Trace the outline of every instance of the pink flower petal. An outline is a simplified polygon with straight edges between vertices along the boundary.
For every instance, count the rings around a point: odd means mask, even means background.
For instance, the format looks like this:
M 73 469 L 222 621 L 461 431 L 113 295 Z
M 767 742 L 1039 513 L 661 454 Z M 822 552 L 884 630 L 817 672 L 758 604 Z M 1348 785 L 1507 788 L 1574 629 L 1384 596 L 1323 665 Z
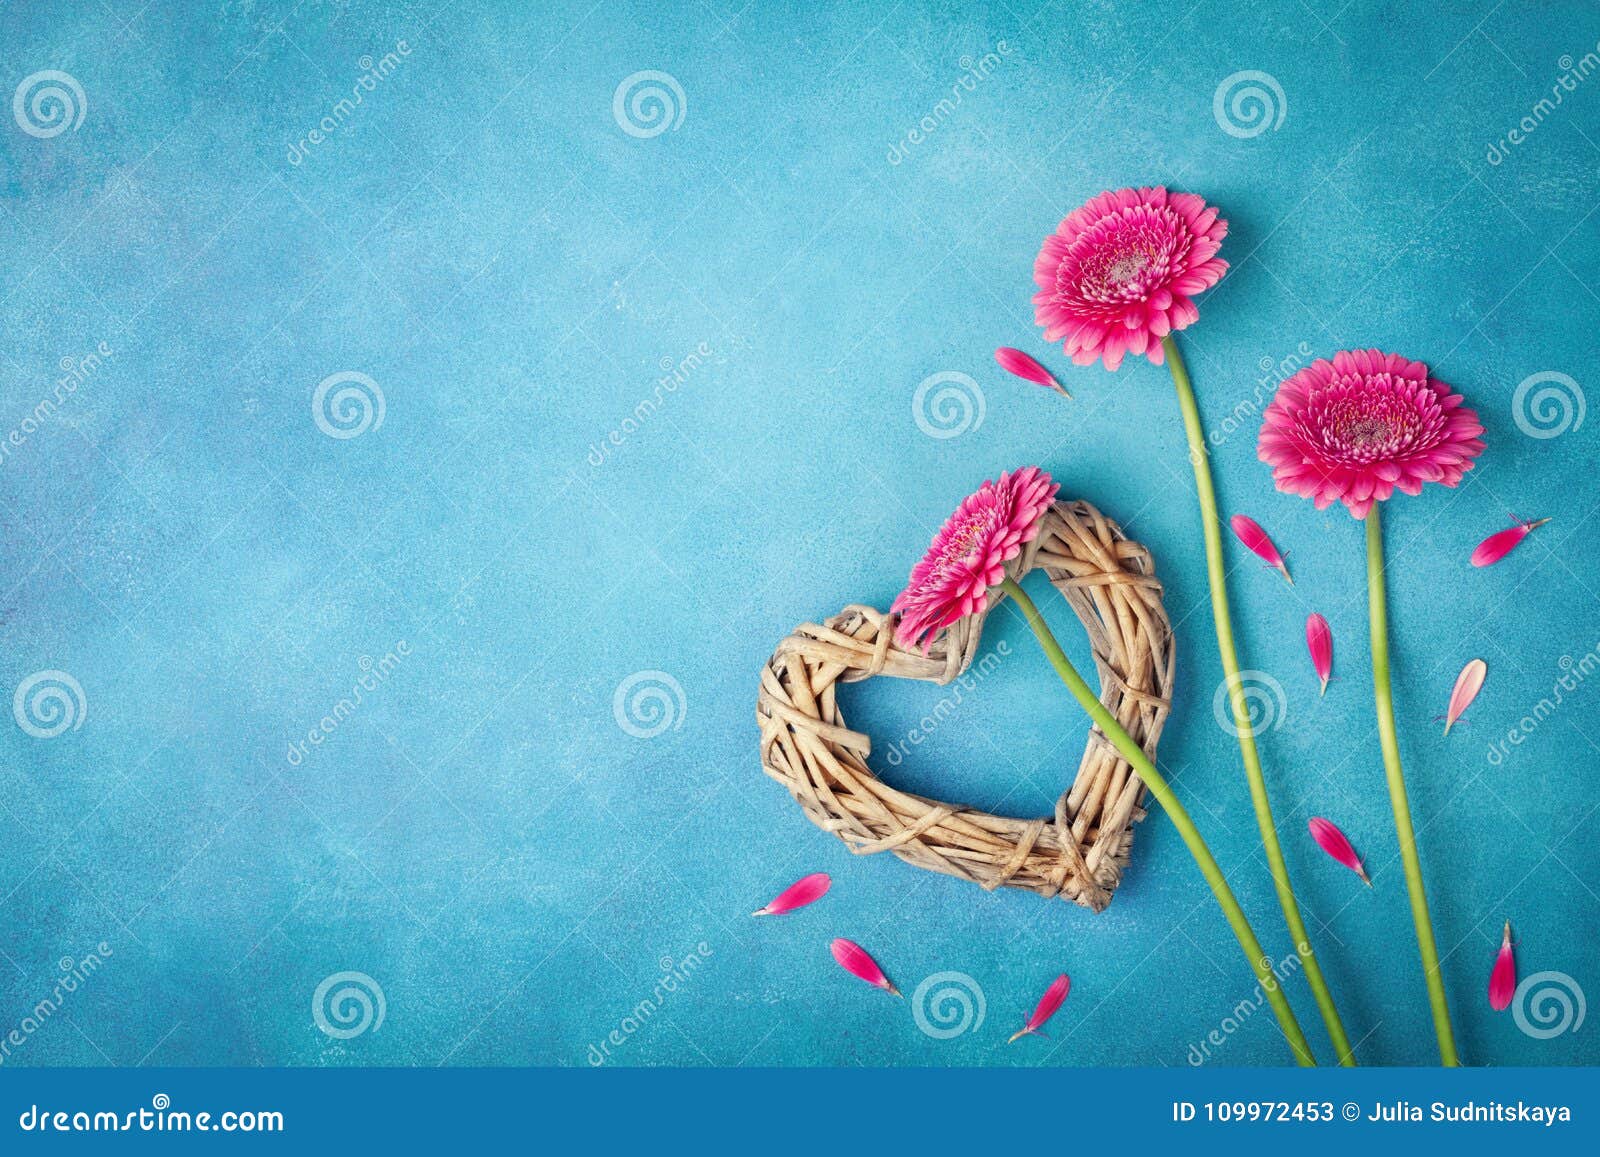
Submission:
M 826 873 L 815 873 L 804 877 L 786 889 L 764 907 L 751 915 L 762 916 L 783 914 L 811 904 L 826 894 L 831 885 L 831 879 Z
M 1308 823 L 1310 833 L 1319 846 L 1330 856 L 1354 872 L 1370 887 L 1371 882 L 1359 857 L 1350 842 L 1337 826 L 1322 817 L 1312 817 Z
M 1502 1011 L 1510 1005 L 1516 986 L 1516 968 L 1509 920 L 1505 925 L 1502 944 L 1497 954 L 1490 978 L 1488 993 L 1490 1006 L 1496 1011 Z
M 1308 617 L 1306 624 L 1306 636 L 1307 644 L 1314 668 L 1321 681 L 1321 695 L 1325 693 L 1331 675 L 1332 663 L 1332 641 L 1331 630 L 1325 618 L 1320 614 L 1313 614 Z
M 841 938 L 831 941 L 831 952 L 835 959 L 846 971 L 872 985 L 897 996 L 901 995 L 896 987 L 890 982 L 876 962 L 865 950 L 850 940 Z
M 1009 1038 L 1008 1043 L 1013 1043 L 1022 1036 L 1035 1033 L 1055 1014 L 1069 994 L 1071 982 L 1068 975 L 1062 974 L 1055 979 L 1047 989 L 1023 1028 Z
M 1009 347 L 998 347 L 995 352 L 995 359 L 1002 368 L 1014 375 L 1052 389 L 1066 397 L 1072 397 L 1050 372 L 1038 361 L 1022 351 Z
M 1486 665 L 1482 659 L 1473 659 L 1466 664 L 1458 676 L 1451 695 L 1447 710 L 1444 734 L 1448 735 L 1450 729 L 1476 697 L 1481 689 L 1486 676 Z
M 1547 518 L 1529 522 L 1521 522 L 1516 525 L 1496 533 L 1483 540 L 1475 549 L 1470 560 L 1473 567 L 1485 567 L 1497 562 L 1515 549 L 1532 530 L 1551 520 Z
M 1241 514 L 1231 517 L 1230 526 L 1243 545 L 1281 573 L 1292 585 L 1293 581 L 1282 556 L 1266 531 L 1254 520 L 1247 516 Z

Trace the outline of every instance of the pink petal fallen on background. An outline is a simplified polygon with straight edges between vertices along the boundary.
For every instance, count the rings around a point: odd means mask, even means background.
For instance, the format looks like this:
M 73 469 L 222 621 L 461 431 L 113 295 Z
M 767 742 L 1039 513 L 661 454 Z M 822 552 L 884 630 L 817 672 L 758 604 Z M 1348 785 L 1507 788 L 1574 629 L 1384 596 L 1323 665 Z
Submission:
M 1282 556 L 1271 539 L 1261 526 L 1249 517 L 1241 514 L 1233 516 L 1230 521 L 1230 525 L 1236 535 L 1246 548 L 1280 571 L 1287 581 L 1293 582 Z
M 1321 681 L 1321 689 L 1320 693 L 1324 694 L 1331 676 L 1332 656 L 1332 643 L 1331 630 L 1326 620 L 1322 615 L 1314 613 L 1308 617 L 1306 624 L 1306 640 L 1314 668 Z
M 995 350 L 995 359 L 1000 366 L 1011 374 L 1052 389 L 1069 398 L 1072 397 L 1049 371 L 1033 357 L 1019 350 L 1009 347 L 1000 347 Z
M 1491 975 L 1488 992 L 1491 1009 L 1502 1012 L 1511 1002 L 1516 986 L 1516 972 L 1510 924 L 1506 921 L 1502 944 L 1497 954 Z
M 756 917 L 783 914 L 811 904 L 826 894 L 831 885 L 831 878 L 823 872 L 808 875 L 786 889 L 764 907 L 751 914 Z
M 1471 564 L 1476 567 L 1485 567 L 1499 561 L 1514 550 L 1532 530 L 1550 521 L 1546 518 L 1535 521 L 1523 522 L 1489 536 L 1478 545 L 1471 556 Z
M 1321 817 L 1312 817 L 1308 823 L 1310 833 L 1319 846 L 1330 856 L 1354 872 L 1370 887 L 1371 882 L 1358 855 L 1344 834 L 1336 825 Z
M 832 941 L 831 950 L 834 957 L 841 967 L 855 976 L 898 997 L 901 993 L 888 979 L 873 958 L 857 944 L 846 939 L 839 938 Z
M 1008 1043 L 1012 1043 L 1024 1035 L 1036 1033 L 1058 1010 L 1068 995 L 1071 983 L 1068 975 L 1062 974 L 1055 979 L 1047 989 L 1023 1028 L 1009 1038 Z
M 1444 732 L 1447 736 L 1450 729 L 1479 693 L 1486 676 L 1486 665 L 1482 659 L 1474 659 L 1467 663 L 1456 680 L 1448 705 Z

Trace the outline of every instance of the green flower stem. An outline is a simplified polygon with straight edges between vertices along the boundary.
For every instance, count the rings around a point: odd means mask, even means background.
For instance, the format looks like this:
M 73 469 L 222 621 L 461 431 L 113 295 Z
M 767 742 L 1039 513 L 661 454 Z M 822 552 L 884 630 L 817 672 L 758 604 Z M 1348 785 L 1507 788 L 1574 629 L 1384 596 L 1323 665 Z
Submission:
M 1372 665 L 1378 729 L 1404 872 L 1442 1065 L 1451 1067 L 1461 1064 L 1457 1054 L 1406 792 L 1394 718 L 1389 663 L 1387 611 L 1380 505 L 1375 502 L 1366 517 L 1367 568 Z
M 1213 618 L 1230 703 L 1259 833 L 1280 906 L 1340 1065 L 1356 1065 L 1350 1042 L 1314 952 L 1293 888 L 1276 830 L 1241 677 L 1227 594 L 1220 519 L 1199 410 L 1183 359 L 1171 334 L 1163 339 L 1165 358 L 1171 371 L 1183 417 L 1200 506 Z
M 1152 761 L 1101 702 L 1072 665 L 1028 595 L 1008 576 L 1001 587 L 1014 601 L 1064 684 L 1098 727 L 1136 771 L 1171 820 L 1193 856 L 1243 950 L 1300 1066 L 1315 1066 L 1314 1057 L 1267 957 L 1210 851 L 1185 808 L 1178 801 Z

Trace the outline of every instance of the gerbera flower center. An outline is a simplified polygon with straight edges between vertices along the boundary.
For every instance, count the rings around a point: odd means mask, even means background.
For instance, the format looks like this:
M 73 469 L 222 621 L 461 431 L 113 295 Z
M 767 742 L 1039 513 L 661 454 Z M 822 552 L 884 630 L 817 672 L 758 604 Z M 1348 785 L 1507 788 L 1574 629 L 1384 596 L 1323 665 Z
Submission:
M 1121 285 L 1133 280 L 1145 271 L 1151 263 L 1151 256 L 1143 251 L 1121 255 L 1107 271 L 1107 280 L 1114 285 Z
M 1337 380 L 1312 395 L 1305 417 L 1307 433 L 1329 458 L 1352 465 L 1361 465 L 1426 452 L 1434 448 L 1442 438 L 1442 424 L 1437 405 L 1416 397 L 1406 382 L 1384 373 L 1364 379 Z
M 996 521 L 991 517 L 980 516 L 969 519 L 956 529 L 947 543 L 943 552 L 946 559 L 950 561 L 960 561 L 969 558 L 988 537 Z
M 1397 432 L 1394 426 L 1387 420 L 1380 418 L 1363 416 L 1350 421 L 1342 430 L 1342 440 L 1356 448 L 1370 448 L 1387 444 Z
M 1085 300 L 1111 304 L 1142 300 L 1165 275 L 1166 264 L 1163 254 L 1163 240 L 1147 228 L 1127 227 L 1122 233 L 1087 254 L 1076 276 L 1075 292 Z

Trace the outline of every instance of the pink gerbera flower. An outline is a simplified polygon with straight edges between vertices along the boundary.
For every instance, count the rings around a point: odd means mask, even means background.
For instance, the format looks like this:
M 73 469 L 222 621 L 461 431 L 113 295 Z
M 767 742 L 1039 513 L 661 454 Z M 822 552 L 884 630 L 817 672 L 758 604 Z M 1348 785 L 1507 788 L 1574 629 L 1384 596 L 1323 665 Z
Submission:
M 1227 231 L 1227 222 L 1199 196 L 1153 187 L 1105 192 L 1069 215 L 1045 241 L 1035 263 L 1034 278 L 1041 291 L 1034 296 L 1036 319 L 1050 342 L 1065 338 L 1064 348 L 1076 364 L 1087 365 L 1101 358 L 1108 370 L 1118 369 L 1125 353 L 1146 356 L 1158 366 L 1164 359 L 1161 339 L 1199 319 L 1192 297 L 1217 283 L 1228 264 L 1215 256 Z
M 1341 500 L 1355 518 L 1364 518 L 1374 502 L 1388 499 L 1396 488 L 1415 496 L 1426 481 L 1455 487 L 1485 446 L 1477 414 L 1447 385 L 1431 377 L 1425 364 L 1375 350 L 1338 352 L 1330 362 L 1321 358 L 1283 382 L 1265 411 L 1258 456 L 1272 467 L 1279 490 L 1312 498 L 1319 510 Z
M 903 648 L 921 645 L 925 652 L 938 632 L 964 617 L 987 610 L 989 589 L 1005 578 L 1005 563 L 1019 556 L 1022 546 L 1037 535 L 1040 521 L 1060 488 L 1038 467 L 1028 467 L 1011 474 L 1002 474 L 999 481 L 987 481 L 964 501 L 937 534 L 924 557 L 913 568 L 906 588 L 896 599 L 890 609 L 902 615 L 894 637 Z

